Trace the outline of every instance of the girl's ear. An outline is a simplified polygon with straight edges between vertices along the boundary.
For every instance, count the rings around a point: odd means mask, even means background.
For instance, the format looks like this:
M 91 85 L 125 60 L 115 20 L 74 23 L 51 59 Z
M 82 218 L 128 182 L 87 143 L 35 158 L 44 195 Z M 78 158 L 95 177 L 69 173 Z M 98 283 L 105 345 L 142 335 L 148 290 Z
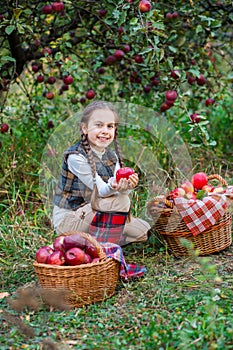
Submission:
M 81 129 L 83 133 L 83 134 L 87 135 L 88 131 L 87 133 L 87 127 L 85 123 L 82 123 L 81 125 Z

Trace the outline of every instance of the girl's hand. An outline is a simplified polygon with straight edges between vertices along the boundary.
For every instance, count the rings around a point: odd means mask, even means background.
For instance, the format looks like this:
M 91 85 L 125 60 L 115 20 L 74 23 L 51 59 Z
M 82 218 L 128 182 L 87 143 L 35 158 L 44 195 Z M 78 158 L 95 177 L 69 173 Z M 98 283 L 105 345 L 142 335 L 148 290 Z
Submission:
M 129 181 L 128 179 L 129 183 L 129 188 L 132 189 L 136 187 L 138 183 L 139 180 L 138 175 L 139 174 L 135 173 L 129 176 Z
M 130 175 L 129 179 L 121 178 L 119 182 L 118 183 L 114 180 L 115 181 L 112 181 L 111 185 L 113 189 L 119 192 L 124 192 L 124 191 L 132 189 L 136 187 L 138 183 L 138 176 L 135 172 L 134 174 Z

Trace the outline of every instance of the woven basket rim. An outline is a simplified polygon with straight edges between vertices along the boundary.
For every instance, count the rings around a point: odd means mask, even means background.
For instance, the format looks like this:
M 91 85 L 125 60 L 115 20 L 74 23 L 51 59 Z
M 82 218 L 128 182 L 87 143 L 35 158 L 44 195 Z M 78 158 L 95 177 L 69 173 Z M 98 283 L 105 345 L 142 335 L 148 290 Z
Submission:
M 41 263 L 39 263 L 35 261 L 34 260 L 33 265 L 39 267 L 47 269 L 62 269 L 60 270 L 68 269 L 66 270 L 73 269 L 71 270 L 78 269 L 83 269 L 93 267 L 98 264 L 98 265 L 103 264 L 105 264 L 107 259 L 110 259 L 106 257 L 107 258 L 100 258 L 100 260 L 96 262 L 87 263 L 78 265 L 56 265 Z

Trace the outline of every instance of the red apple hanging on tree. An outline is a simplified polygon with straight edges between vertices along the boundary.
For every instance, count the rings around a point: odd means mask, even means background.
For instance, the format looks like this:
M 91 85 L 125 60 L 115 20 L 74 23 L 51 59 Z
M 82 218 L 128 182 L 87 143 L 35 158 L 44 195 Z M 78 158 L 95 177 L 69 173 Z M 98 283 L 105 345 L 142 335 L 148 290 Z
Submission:
M 147 0 L 141 0 L 139 4 L 139 8 L 140 12 L 145 13 L 145 12 L 149 12 L 151 9 L 151 3 Z

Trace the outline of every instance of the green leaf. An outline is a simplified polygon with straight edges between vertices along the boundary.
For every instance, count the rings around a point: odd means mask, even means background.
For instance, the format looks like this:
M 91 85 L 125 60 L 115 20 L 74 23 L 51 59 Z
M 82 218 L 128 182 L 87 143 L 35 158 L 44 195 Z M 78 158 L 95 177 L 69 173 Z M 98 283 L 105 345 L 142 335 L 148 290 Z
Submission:
M 14 15 L 13 16 L 17 19 L 18 19 L 23 11 L 22 9 L 18 8 L 17 8 L 13 10 Z
M 199 24 L 196 28 L 196 32 L 195 30 L 196 34 L 197 34 L 202 32 L 203 30 L 202 26 L 200 25 Z
M 178 52 L 177 51 L 177 49 L 176 48 L 172 46 L 168 46 L 169 50 L 174 53 Z
M 14 25 L 10 25 L 6 27 L 5 30 L 6 34 L 9 35 L 15 30 L 15 26 Z
M 200 200 L 202 200 L 205 196 L 206 198 L 207 192 L 205 190 L 201 190 L 197 193 L 196 198 Z
M 13 57 L 9 56 L 3 56 L 2 55 L 1 60 L 5 61 L 9 61 L 14 62 L 16 61 Z
M 130 20 L 130 25 L 136 25 L 138 22 L 138 18 L 135 17 Z

